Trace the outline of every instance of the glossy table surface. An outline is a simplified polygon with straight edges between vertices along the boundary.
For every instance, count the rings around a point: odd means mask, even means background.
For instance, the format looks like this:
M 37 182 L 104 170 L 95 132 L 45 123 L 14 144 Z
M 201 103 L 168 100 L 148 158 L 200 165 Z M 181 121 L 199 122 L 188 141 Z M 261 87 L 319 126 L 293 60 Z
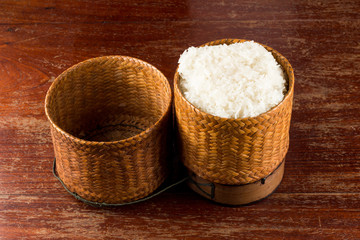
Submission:
M 360 19 L 360 1 L 276 1 L 258 0 L 232 1 L 180 0 L 124 1 L 9 1 L 5 0 L 0 3 L 0 239 L 360 239 Z M 115 208 L 94 208 L 83 203 L 70 196 L 52 174 L 53 150 L 48 122 L 44 113 L 44 100 L 46 92 L 54 79 L 67 68 L 83 60 L 93 57 L 107 55 L 127 55 L 142 59 L 152 64 L 164 73 L 171 83 L 179 55 L 188 47 L 223 38 L 238 38 L 254 40 L 272 47 L 288 58 L 295 71 L 295 90 L 293 112 L 290 133 L 290 148 L 286 158 L 284 179 L 276 192 L 266 199 L 257 203 L 240 207 L 229 207 L 215 204 L 194 193 L 184 183 L 148 201 L 133 205 Z

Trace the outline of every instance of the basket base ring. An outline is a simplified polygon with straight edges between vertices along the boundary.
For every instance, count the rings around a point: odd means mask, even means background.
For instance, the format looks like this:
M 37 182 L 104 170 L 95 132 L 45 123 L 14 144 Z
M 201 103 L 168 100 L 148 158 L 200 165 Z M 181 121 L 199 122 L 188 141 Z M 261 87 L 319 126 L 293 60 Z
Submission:
M 67 187 L 58 174 L 56 168 L 56 158 L 54 158 L 52 171 L 55 178 L 59 180 L 61 184 L 65 189 L 66 191 L 77 199 L 85 203 L 94 207 L 116 207 L 120 206 L 129 205 L 142 202 L 150 199 L 166 191 L 171 188 L 180 184 L 184 182 L 189 178 L 187 177 L 186 177 L 176 182 L 169 185 L 168 183 L 164 183 L 156 190 L 152 193 L 146 197 L 136 200 L 130 202 L 118 203 L 112 203 L 96 202 L 88 200 L 82 197 L 75 192 L 73 192 Z M 162 185 L 167 184 L 164 186 Z
M 267 197 L 273 193 L 281 183 L 283 177 L 285 161 L 281 161 L 283 162 L 271 173 L 266 177 L 259 180 L 255 182 L 241 185 L 225 185 L 211 182 L 200 177 L 190 170 L 188 170 L 189 176 L 188 184 L 191 189 L 202 196 L 215 202 L 228 205 L 244 205 L 252 203 L 263 199 Z

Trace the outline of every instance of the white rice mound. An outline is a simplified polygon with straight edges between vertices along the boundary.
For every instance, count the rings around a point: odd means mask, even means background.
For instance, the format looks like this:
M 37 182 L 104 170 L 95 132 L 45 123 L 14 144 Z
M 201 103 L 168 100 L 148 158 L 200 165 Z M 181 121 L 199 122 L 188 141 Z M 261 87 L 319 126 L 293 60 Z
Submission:
M 266 50 L 263 46 L 252 41 L 248 42 L 200 47 L 191 47 L 184 51 L 179 60 L 179 66 L 178 71 L 181 77 L 180 84 L 180 89 L 186 99 L 196 107 L 207 113 L 224 118 L 239 118 L 254 117 L 271 109 L 282 101 L 286 90 L 285 85 L 286 81 L 282 69 L 270 52 Z

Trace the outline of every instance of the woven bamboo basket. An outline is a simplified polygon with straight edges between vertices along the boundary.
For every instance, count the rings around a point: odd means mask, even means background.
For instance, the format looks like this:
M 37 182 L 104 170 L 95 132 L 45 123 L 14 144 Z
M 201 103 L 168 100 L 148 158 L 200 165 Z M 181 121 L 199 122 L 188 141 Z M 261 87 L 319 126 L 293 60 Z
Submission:
M 263 45 L 267 50 L 271 52 L 283 69 L 287 79 L 287 92 L 282 102 L 268 111 L 255 117 L 236 119 L 218 117 L 204 112 L 192 105 L 183 95 L 179 86 L 181 79 L 177 70 L 174 77 L 174 87 L 176 119 L 178 131 L 178 140 L 182 161 L 189 171 L 191 179 L 189 186 L 202 195 L 216 201 L 227 204 L 245 204 L 266 197 L 280 184 L 283 173 L 284 160 L 289 144 L 289 131 L 292 107 L 294 83 L 294 76 L 292 67 L 285 57 L 270 47 Z M 239 39 L 224 39 L 207 43 L 201 46 L 208 45 L 229 44 L 247 41 Z M 265 185 L 265 178 L 273 174 L 272 181 L 267 180 Z M 248 192 L 249 184 L 253 184 Z M 203 186 L 208 186 L 207 190 Z
M 52 84 L 46 96 L 45 109 L 50 125 L 56 160 L 56 172 L 63 183 L 70 191 L 87 201 L 108 204 L 121 204 L 142 198 L 152 193 L 165 179 L 168 173 L 167 154 L 167 143 L 172 94 L 170 86 L 164 75 L 152 65 L 138 59 L 122 56 L 107 56 L 87 60 L 72 67 L 60 75 Z

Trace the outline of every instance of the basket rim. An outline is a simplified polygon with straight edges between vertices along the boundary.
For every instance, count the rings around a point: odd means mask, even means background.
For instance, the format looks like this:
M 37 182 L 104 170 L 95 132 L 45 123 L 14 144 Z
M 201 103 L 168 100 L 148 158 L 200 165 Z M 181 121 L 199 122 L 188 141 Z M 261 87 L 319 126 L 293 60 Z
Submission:
M 274 55 L 274 54 L 284 59 L 284 62 L 286 62 L 290 68 L 289 74 L 286 70 L 282 65 L 278 62 L 285 72 L 288 78 L 288 89 L 282 101 L 267 111 L 253 117 L 237 118 L 227 118 L 214 115 L 206 112 L 198 108 L 186 99 L 179 87 L 180 80 L 180 76 L 178 70 L 179 66 L 177 66 L 176 71 L 174 75 L 174 92 L 179 93 L 181 99 L 187 103 L 193 110 L 199 114 L 204 115 L 210 116 L 216 120 L 227 121 L 233 122 L 236 121 L 244 121 L 252 119 L 259 118 L 263 117 L 274 112 L 284 104 L 287 100 L 293 96 L 294 86 L 294 72 L 292 67 L 289 61 L 284 56 L 274 49 L 264 44 L 262 44 L 252 40 L 241 39 L 225 38 L 226 39 L 221 39 L 213 41 L 208 42 L 199 46 L 199 47 L 208 46 L 212 44 L 217 45 L 222 44 L 226 44 L 225 41 L 232 41 L 229 45 L 234 43 L 252 41 L 261 45 L 264 47 Z M 173 94 L 176 96 L 179 94 Z
M 46 94 L 45 101 L 45 113 L 51 125 L 60 133 L 75 142 L 80 144 L 97 145 L 111 145 L 120 144 L 128 142 L 132 140 L 141 140 L 152 133 L 154 129 L 158 127 L 171 110 L 172 103 L 173 99 L 173 92 L 171 89 L 169 81 L 161 71 L 151 64 L 143 60 L 133 57 L 121 55 L 109 55 L 107 56 L 103 56 L 87 59 L 76 64 L 70 67 L 64 71 L 59 75 L 55 79 L 49 88 Z M 58 126 L 51 118 L 48 111 L 48 107 L 49 103 L 50 95 L 53 90 L 61 79 L 68 73 L 74 70 L 83 64 L 98 61 L 108 60 L 109 59 L 118 59 L 123 62 L 128 61 L 133 61 L 141 65 L 148 67 L 153 70 L 157 74 L 159 75 L 161 80 L 165 82 L 165 86 L 168 90 L 170 94 L 170 98 L 166 110 L 162 115 L 156 122 L 146 129 L 135 135 L 131 137 L 119 140 L 113 141 L 94 141 L 82 139 L 71 134 L 67 132 Z

